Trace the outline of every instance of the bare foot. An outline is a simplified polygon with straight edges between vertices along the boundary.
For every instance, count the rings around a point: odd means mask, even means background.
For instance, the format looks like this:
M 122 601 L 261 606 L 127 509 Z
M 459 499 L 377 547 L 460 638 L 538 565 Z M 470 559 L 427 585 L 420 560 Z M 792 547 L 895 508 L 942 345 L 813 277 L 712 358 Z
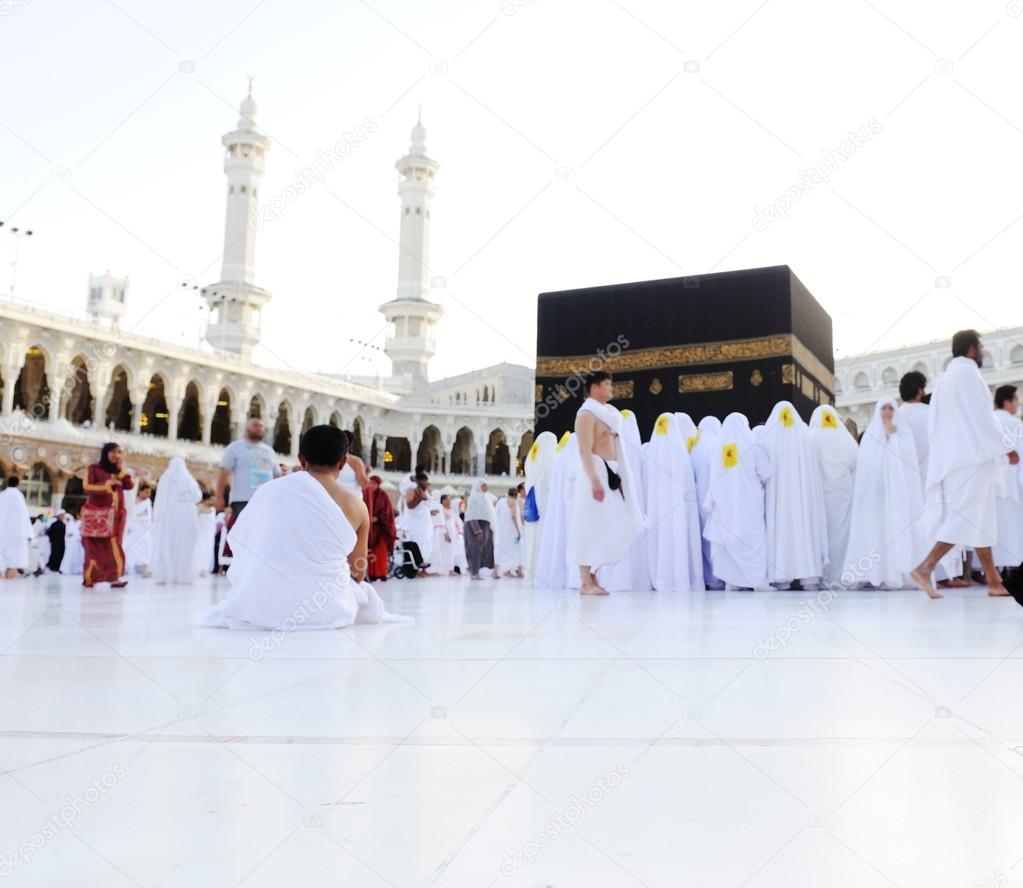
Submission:
M 987 585 L 987 594 L 991 597 L 1006 597 L 1010 595 L 1008 591 L 1000 581 L 997 585 Z
M 972 580 L 963 577 L 960 577 L 949 580 L 949 587 L 954 588 L 970 588 L 973 584 Z
M 610 594 L 595 582 L 591 584 L 587 584 L 580 587 L 580 595 L 593 596 L 606 596 Z
M 932 599 L 940 599 L 944 597 L 932 586 L 930 579 L 930 574 L 925 572 L 918 567 L 910 572 L 911 579 Z
M 483 579 L 481 577 L 477 575 L 474 575 L 469 578 L 473 581 L 479 581 Z

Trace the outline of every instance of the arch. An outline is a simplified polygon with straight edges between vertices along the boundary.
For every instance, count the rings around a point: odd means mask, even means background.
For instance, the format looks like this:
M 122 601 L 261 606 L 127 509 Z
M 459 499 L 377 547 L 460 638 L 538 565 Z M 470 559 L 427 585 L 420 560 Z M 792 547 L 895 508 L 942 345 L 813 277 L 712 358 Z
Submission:
M 434 425 L 429 425 L 423 431 L 422 437 L 416 453 L 416 464 L 421 466 L 429 473 L 440 473 L 444 471 L 444 451 L 442 438 L 440 430 Z
M 210 444 L 226 445 L 231 443 L 232 437 L 232 408 L 233 398 L 227 388 L 221 388 L 211 422 Z
M 928 375 L 929 371 L 928 365 L 922 361 L 918 361 L 912 368 L 914 371 L 922 373 L 925 377 Z
M 899 380 L 899 375 L 896 369 L 892 367 L 886 367 L 882 373 L 882 381 L 885 386 L 894 386 L 898 384 Z
M 308 406 L 305 411 L 301 428 L 300 437 L 306 433 L 311 427 L 318 424 L 316 411 L 312 406 Z
M 50 402 L 51 396 L 46 373 L 47 361 L 46 354 L 40 346 L 34 345 L 27 349 L 24 361 L 15 385 L 13 406 L 38 419 L 48 419 L 50 415 Z
M 510 454 L 504 431 L 500 429 L 494 429 L 489 435 L 486 453 L 486 474 L 495 475 L 506 475 L 510 473 Z
M 844 385 L 842 379 L 836 375 L 835 380 L 835 394 L 840 394 L 844 392 Z
M 457 431 L 450 458 L 450 471 L 455 474 L 470 475 L 475 474 L 474 463 L 476 449 L 473 432 L 467 427 L 463 426 Z
M 146 397 L 142 407 L 142 414 L 140 420 L 140 425 L 142 433 L 165 438 L 169 436 L 169 412 L 166 397 L 166 383 L 163 376 L 158 373 L 151 377 Z
M 865 372 L 861 371 L 854 377 L 853 385 L 856 390 L 868 390 L 870 387 L 870 381 L 868 376 Z
M 127 368 L 122 364 L 118 364 L 113 370 L 111 376 L 110 393 L 104 420 L 104 424 L 107 428 L 111 428 L 121 431 L 131 431 L 134 408 L 131 400 L 129 388 L 129 378 Z
M 72 359 L 71 366 L 72 373 L 64 383 L 64 405 L 61 415 L 74 425 L 82 425 L 87 422 L 91 424 L 94 420 L 93 405 L 93 397 L 89 383 L 87 366 L 85 356 L 79 355 Z
M 337 411 L 333 411 L 330 415 L 328 422 L 329 425 L 336 428 L 343 428 L 341 414 Z
M 77 518 L 79 517 L 80 510 L 86 499 L 84 488 L 83 480 L 76 476 L 72 476 L 67 480 L 60 508 Z
M 388 436 L 385 441 L 384 466 L 386 470 L 409 472 L 412 466 L 411 461 L 411 449 L 408 439 L 403 437 L 394 437 Z
M 516 457 L 515 472 L 517 476 L 525 476 L 525 462 L 534 441 L 534 433 L 531 431 L 527 431 L 522 435 Z
M 178 417 L 178 430 L 177 439 L 182 440 L 200 441 L 202 437 L 203 422 L 201 408 L 201 399 L 199 385 L 192 379 L 186 386 L 184 396 Z
M 1023 365 L 1023 345 L 1018 345 L 1013 347 L 1010 353 L 1010 363 L 1015 366 Z
M 286 401 L 282 401 L 279 406 L 273 432 L 273 449 L 279 454 L 290 454 L 292 445 L 292 436 L 290 418 L 290 406 Z
M 489 403 L 488 387 L 484 385 L 483 390 L 483 403 Z
M 33 464 L 26 478 L 21 485 L 27 504 L 33 506 L 47 508 L 51 505 L 52 497 L 52 477 L 48 467 L 42 461 Z
M 370 466 L 375 469 L 379 466 L 380 455 L 378 447 L 378 441 L 377 436 L 374 436 L 371 443 L 370 454 Z
M 364 443 L 365 426 L 363 418 L 357 416 L 353 421 L 352 429 L 353 437 L 351 448 L 351 453 L 365 460 Z
M 263 419 L 265 412 L 265 401 L 263 397 L 257 393 L 250 398 L 246 419 L 255 418 Z

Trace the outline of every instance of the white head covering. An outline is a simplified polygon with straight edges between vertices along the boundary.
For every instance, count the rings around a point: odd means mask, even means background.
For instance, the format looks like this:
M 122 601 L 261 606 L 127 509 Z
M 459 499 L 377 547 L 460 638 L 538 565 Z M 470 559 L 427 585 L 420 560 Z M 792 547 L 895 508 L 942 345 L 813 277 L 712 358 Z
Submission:
M 736 586 L 747 588 L 761 588 L 767 585 L 766 530 L 764 503 L 764 485 L 770 473 L 770 465 L 766 454 L 758 444 L 743 413 L 731 413 L 725 420 L 718 434 L 718 450 L 710 465 L 710 481 L 704 504 L 706 518 L 703 536 L 711 543 L 711 555 L 717 577 Z
M 809 433 L 821 474 L 829 547 L 827 578 L 836 581 L 841 577 L 847 548 L 852 506 L 853 486 L 859 446 L 832 406 L 820 404 L 811 415 Z
M 482 490 L 483 480 L 475 479 L 472 486 L 465 511 L 465 521 L 487 521 L 492 524 L 496 524 L 496 512 L 488 493 Z
M 692 453 L 698 441 L 699 435 L 699 431 L 697 426 L 688 413 L 682 412 L 677 412 L 673 414 L 678 432 L 687 449 L 687 452 Z
M 705 588 L 703 573 L 699 516 L 696 500 L 696 487 L 690 455 L 681 433 L 682 424 L 676 415 L 664 413 L 657 418 L 645 457 L 645 483 L 648 531 L 646 535 L 652 584 L 657 591 L 685 591 Z
M 807 426 L 789 401 L 781 401 L 775 406 L 766 424 L 761 443 L 770 458 L 771 474 L 766 487 L 766 519 L 768 547 L 767 551 L 769 580 L 782 582 L 823 576 L 828 556 L 826 523 L 820 472 L 809 438 Z
M 897 425 L 894 435 L 887 436 L 881 413 L 885 406 L 897 409 L 893 398 L 883 398 L 876 404 L 873 416 L 862 438 L 858 453 L 849 544 L 840 576 L 845 584 L 863 582 L 901 586 L 905 584 L 905 576 L 924 556 L 924 503 L 913 436 L 908 424 Z

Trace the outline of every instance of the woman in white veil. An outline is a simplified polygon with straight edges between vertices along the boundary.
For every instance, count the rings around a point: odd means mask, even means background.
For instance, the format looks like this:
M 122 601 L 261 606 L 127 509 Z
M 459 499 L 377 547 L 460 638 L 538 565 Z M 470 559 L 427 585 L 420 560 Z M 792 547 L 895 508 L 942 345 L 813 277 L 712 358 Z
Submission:
M 711 470 L 714 459 L 719 451 L 719 442 L 722 425 L 721 421 L 714 416 L 706 416 L 698 423 L 696 442 L 690 449 L 696 482 L 701 531 L 705 528 L 707 519 L 704 503 L 711 481 Z M 709 589 L 721 589 L 724 585 L 714 573 L 710 542 L 704 537 L 702 541 L 702 556 L 704 579 Z
M 829 555 L 826 577 L 829 581 L 839 581 L 844 569 L 844 560 L 848 544 L 855 474 L 858 454 L 858 444 L 831 405 L 819 405 L 811 416 L 809 432 L 821 474 L 828 539 Z
M 885 397 L 877 403 L 873 416 L 861 440 L 858 454 L 849 539 L 842 582 L 847 585 L 865 583 L 884 588 L 902 588 L 912 584 L 906 576 L 925 556 L 927 545 L 923 535 L 923 519 L 925 504 L 919 480 L 919 466 L 914 438 L 908 424 L 894 425 L 896 401 Z
M 750 589 L 767 588 L 766 531 L 764 486 L 770 474 L 770 463 L 767 455 L 759 445 L 744 414 L 732 413 L 725 419 L 718 436 L 718 451 L 710 466 L 710 482 L 703 505 L 706 515 L 704 538 L 709 542 L 716 575 L 731 587 Z
M 197 577 L 198 569 L 196 558 L 199 523 L 197 505 L 202 497 L 201 489 L 181 457 L 173 457 L 159 480 L 153 510 L 152 574 L 157 583 L 193 583 Z

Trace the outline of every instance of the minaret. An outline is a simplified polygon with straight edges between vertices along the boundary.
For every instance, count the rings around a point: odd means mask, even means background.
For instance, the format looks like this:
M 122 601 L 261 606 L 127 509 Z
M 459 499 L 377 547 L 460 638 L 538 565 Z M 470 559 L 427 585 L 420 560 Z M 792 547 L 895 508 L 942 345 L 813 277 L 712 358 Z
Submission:
M 433 327 L 444 312 L 442 307 L 428 300 L 430 206 L 434 192 L 434 181 L 439 165 L 426 155 L 426 132 L 420 118 L 412 129 L 410 150 L 394 164 L 400 175 L 398 192 L 401 199 L 401 216 L 397 297 L 379 308 L 389 323 L 384 350 L 391 360 L 394 377 L 406 378 L 405 386 L 420 387 L 428 381 L 427 365 L 435 350 Z
M 238 353 L 247 359 L 260 337 L 260 308 L 271 299 L 271 294 L 255 285 L 255 235 L 262 222 L 257 214 L 258 189 L 265 167 L 265 155 L 271 145 L 268 137 L 256 129 L 255 118 L 257 107 L 251 96 L 251 77 L 248 94 L 240 106 L 241 117 L 235 130 L 224 135 L 222 141 L 226 149 L 224 169 L 228 180 L 225 239 L 221 277 L 217 283 L 205 287 L 202 292 L 211 310 L 205 338 L 217 349 Z

